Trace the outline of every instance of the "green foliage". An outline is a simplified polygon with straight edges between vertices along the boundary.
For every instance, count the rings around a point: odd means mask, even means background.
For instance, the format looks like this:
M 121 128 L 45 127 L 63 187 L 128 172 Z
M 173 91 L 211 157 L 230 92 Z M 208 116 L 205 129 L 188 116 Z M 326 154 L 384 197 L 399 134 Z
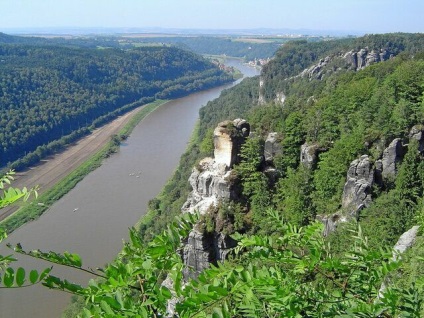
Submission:
M 314 175 L 314 180 L 315 190 L 313 194 L 313 201 L 317 209 L 317 213 L 328 213 L 335 212 L 339 206 L 342 192 L 347 170 L 351 161 L 354 159 L 364 151 L 364 144 L 362 130 L 359 128 L 347 135 L 343 135 L 340 139 L 335 142 L 333 147 L 327 152 L 321 155 L 317 170 Z
M 263 151 L 263 140 L 257 137 L 253 137 L 246 140 L 244 144 L 242 145 L 240 155 L 241 161 L 238 165 L 234 167 L 234 170 L 241 181 L 242 191 L 243 195 L 250 201 L 250 207 L 253 212 L 253 220 L 254 226 L 260 228 L 260 224 L 262 221 L 262 212 L 271 204 L 271 199 L 268 187 L 268 179 L 259 169 L 262 163 L 263 159 L 262 155 Z
M 21 267 L 15 269 L 9 266 L 9 265 L 17 260 L 11 255 L 6 256 L 0 255 L 0 288 L 15 288 L 28 286 L 36 284 L 44 280 L 47 276 L 51 269 L 50 268 L 46 269 L 40 273 L 35 270 L 31 270 L 29 274 Z M 26 188 L 21 190 L 10 186 L 14 172 L 10 171 L 0 178 L 0 189 L 3 193 L 0 197 L 0 209 L 20 200 L 27 200 L 31 194 L 37 195 L 35 188 L 28 191 Z M 6 231 L 2 228 L 0 228 L 0 244 L 7 236 Z
M 421 208 L 424 185 L 423 167 L 424 163 L 423 159 L 418 150 L 418 142 L 415 140 L 411 140 L 407 152 L 399 169 L 395 182 L 395 188 L 387 192 L 383 192 L 370 207 L 361 212 L 361 220 L 363 224 L 364 232 L 370 237 L 370 241 L 374 247 L 384 246 L 386 244 L 394 244 L 400 235 L 422 218 L 421 212 Z
M 238 242 L 233 259 L 229 262 L 225 261 L 205 270 L 196 278 L 183 283 L 182 271 L 183 267 L 178 251 L 182 241 L 187 236 L 196 220 L 190 213 L 177 220 L 148 244 L 143 243 L 134 230 L 130 230 L 130 239 L 117 259 L 96 274 L 101 278 L 83 287 L 50 275 L 44 279 L 43 284 L 50 288 L 63 290 L 85 298 L 86 305 L 78 317 L 159 317 L 167 314 L 167 302 L 174 296 L 176 301 L 175 313 L 179 317 L 374 317 L 417 317 L 422 309 L 422 296 L 414 286 L 405 287 L 388 285 L 384 291 L 380 291 L 381 284 L 387 276 L 399 269 L 402 264 L 401 260 L 393 260 L 391 250 L 372 251 L 360 229 L 353 235 L 353 243 L 341 257 L 334 255 L 322 236 L 322 224 L 314 223 L 305 227 L 298 227 L 282 222 L 277 212 L 269 210 L 265 215 L 276 228 L 274 235 L 233 235 Z M 76 267 L 73 259 L 53 253 L 42 253 L 43 259 L 86 271 L 79 263 Z M 161 284 L 165 276 L 168 284 Z
M 283 212 L 282 213 L 285 220 L 290 223 L 299 226 L 307 225 L 313 221 L 315 217 L 315 213 L 311 198 L 312 190 L 312 175 L 310 170 L 303 166 L 299 166 L 298 170 L 288 169 L 286 178 L 280 179 L 277 185 L 275 194 L 273 198 L 276 209 Z
M 211 128 L 207 130 L 205 135 L 201 143 L 200 142 L 200 147 L 199 147 L 202 154 L 203 154 L 206 156 L 211 156 L 213 155 L 214 147 L 214 139 L 213 134 L 214 130 Z

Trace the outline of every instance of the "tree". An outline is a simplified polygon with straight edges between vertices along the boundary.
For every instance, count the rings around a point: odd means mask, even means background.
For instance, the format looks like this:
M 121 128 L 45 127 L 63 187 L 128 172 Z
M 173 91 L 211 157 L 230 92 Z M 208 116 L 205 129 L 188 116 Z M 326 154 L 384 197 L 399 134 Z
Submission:
M 164 317 L 169 310 L 167 302 L 173 298 L 176 304 L 173 309 L 177 317 L 399 317 L 419 317 L 423 295 L 418 294 L 414 286 L 403 288 L 388 285 L 384 292 L 379 289 L 386 276 L 401 266 L 401 258 L 393 259 L 391 249 L 383 249 L 377 252 L 371 250 L 359 227 L 354 235 L 354 242 L 343 256 L 335 256 L 322 235 L 323 225 L 316 222 L 305 227 L 297 227 L 284 222 L 276 211 L 268 210 L 265 215 L 278 229 L 273 235 L 233 235 L 239 242 L 230 261 L 225 261 L 205 270 L 195 279 L 184 281 L 182 274 L 183 263 L 178 251 L 197 219 L 194 215 L 187 214 L 176 220 L 162 234 L 157 236 L 148 244 L 143 243 L 134 230 L 130 230 L 130 239 L 116 260 L 100 271 L 101 279 L 90 281 L 86 288 L 48 275 L 43 282 L 47 287 L 66 291 L 84 297 L 86 305 L 79 317 Z M 31 252 L 25 253 L 19 247 L 16 251 L 85 271 L 79 258 L 53 253 Z
M 21 287 L 41 282 L 47 275 L 51 269 L 47 269 L 40 273 L 35 270 L 31 271 L 28 278 L 25 271 L 21 266 L 16 271 L 8 265 L 17 260 L 11 255 L 6 256 L 0 255 L 0 288 L 8 288 Z M 20 189 L 14 188 L 10 186 L 14 172 L 10 171 L 0 178 L 0 189 L 3 193 L 0 197 L 0 209 L 10 205 L 19 200 L 27 200 L 29 196 L 33 193 L 36 195 L 36 189 L 28 190 L 26 188 Z M 7 236 L 6 231 L 0 227 L 0 244 Z M 27 282 L 29 278 L 29 283 Z

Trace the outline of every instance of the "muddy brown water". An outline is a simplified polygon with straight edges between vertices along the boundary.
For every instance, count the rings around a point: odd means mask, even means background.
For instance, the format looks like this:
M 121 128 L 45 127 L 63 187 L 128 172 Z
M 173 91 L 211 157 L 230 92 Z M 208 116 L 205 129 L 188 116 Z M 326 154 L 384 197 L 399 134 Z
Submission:
M 122 247 L 122 241 L 127 240 L 129 228 L 135 224 L 146 211 L 148 201 L 158 194 L 174 171 L 186 147 L 197 119 L 199 109 L 209 101 L 217 98 L 222 90 L 232 85 L 228 85 L 212 89 L 169 102 L 153 112 L 139 124 L 121 147 L 120 151 L 104 162 L 102 166 L 88 175 L 70 192 L 50 207 L 46 213 L 36 221 L 26 224 L 11 234 L 0 246 L 0 255 L 7 255 L 11 253 L 4 243 L 9 242 L 13 245 L 20 242 L 25 250 L 37 249 L 60 252 L 67 251 L 78 253 L 82 258 L 84 267 L 101 267 L 115 257 Z M 0 289 L 0 318 L 7 318 L 38 318 L 59 317 L 70 300 L 70 295 L 59 291 L 53 291 L 41 286 L 33 286 L 19 289 Z M 53 270 L 53 274 L 85 285 L 91 276 L 56 265 Z M 50 264 L 19 255 L 19 260 L 15 266 L 21 266 L 28 269 L 49 267 Z M 260 74 L 257 70 L 246 66 L 235 60 L 228 60 L 226 64 L 238 67 L 246 77 Z

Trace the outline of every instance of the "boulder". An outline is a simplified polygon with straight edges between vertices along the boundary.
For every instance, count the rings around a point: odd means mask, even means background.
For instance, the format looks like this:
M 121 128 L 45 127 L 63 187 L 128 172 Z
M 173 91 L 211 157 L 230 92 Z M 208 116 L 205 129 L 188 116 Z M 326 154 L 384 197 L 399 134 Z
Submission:
M 363 155 L 358 159 L 354 160 L 350 165 L 347 175 L 347 180 L 344 186 L 342 198 L 342 209 L 350 216 L 357 218 L 358 214 L 361 209 L 370 205 L 371 201 L 371 192 L 374 181 L 374 170 L 367 155 Z
M 392 257 L 394 261 L 398 260 L 399 257 L 408 249 L 413 246 L 413 245 L 418 234 L 419 226 L 413 226 L 412 228 L 402 234 L 395 245 L 393 249 L 393 255 Z M 378 296 L 379 298 L 383 297 L 383 294 L 387 288 L 387 286 L 391 284 L 390 279 L 390 277 L 385 277 L 385 278 L 379 290 Z
M 398 257 L 398 255 L 403 253 L 414 244 L 416 238 L 418 233 L 419 227 L 420 226 L 413 226 L 412 228 L 402 234 L 398 240 L 394 247 L 393 259 L 396 260 Z
M 395 177 L 400 163 L 404 155 L 404 151 L 401 139 L 396 137 L 383 152 L 382 163 L 383 170 L 382 171 L 382 176 L 384 179 L 391 178 Z
M 264 156 L 266 163 L 272 163 L 275 157 L 275 156 L 283 154 L 282 153 L 282 149 L 279 138 L 278 133 L 274 132 L 270 132 L 272 133 L 269 133 L 265 142 L 264 151 Z

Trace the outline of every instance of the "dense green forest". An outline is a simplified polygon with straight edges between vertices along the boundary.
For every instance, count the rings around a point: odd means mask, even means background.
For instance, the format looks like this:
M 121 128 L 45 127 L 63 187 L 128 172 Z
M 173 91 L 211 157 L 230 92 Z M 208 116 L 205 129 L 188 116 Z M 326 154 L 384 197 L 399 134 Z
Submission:
M 2 44 L 0 48 L 0 104 L 1 108 L 0 123 L 0 166 L 32 153 L 13 167 L 16 168 L 33 163 L 47 153 L 57 149 L 62 144 L 86 133 L 90 129 L 126 111 L 155 99 L 163 99 L 174 98 L 231 81 L 233 77 L 221 71 L 211 63 L 195 54 L 172 47 L 145 47 L 128 50 L 116 49 L 93 49 L 17 44 Z M 46 145 L 63 137 L 69 140 Z

